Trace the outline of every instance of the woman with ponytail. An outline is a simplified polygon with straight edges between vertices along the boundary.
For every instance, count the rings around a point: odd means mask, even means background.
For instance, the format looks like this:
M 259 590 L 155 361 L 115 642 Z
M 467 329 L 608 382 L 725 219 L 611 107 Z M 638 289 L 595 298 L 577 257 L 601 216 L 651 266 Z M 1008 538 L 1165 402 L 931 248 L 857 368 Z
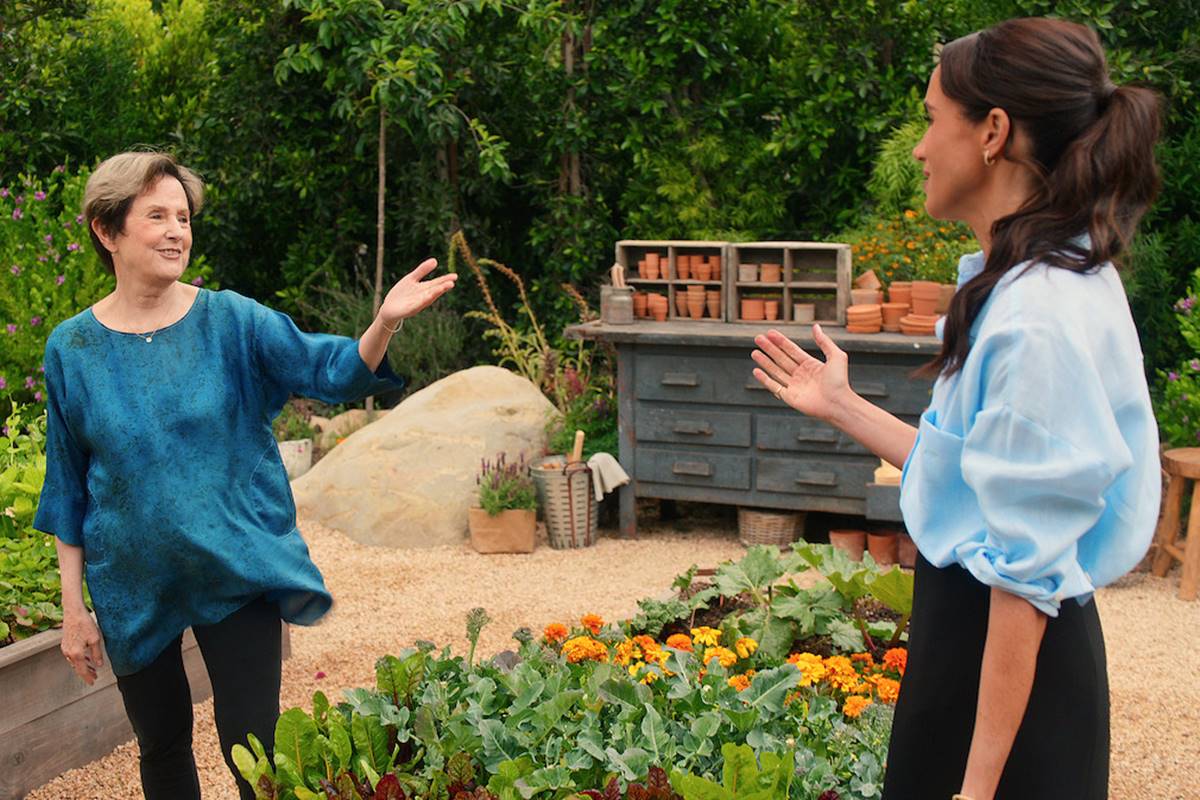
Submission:
M 847 379 L 847 356 L 815 325 L 812 336 L 826 358 L 819 361 L 774 330 L 756 338 L 756 379 L 798 411 L 833 423 L 891 463 L 904 463 L 900 508 L 919 551 L 907 665 L 896 710 L 884 791 L 885 800 L 1106 799 L 1109 755 L 1109 712 L 1106 656 L 1093 591 L 1131 570 L 1149 546 L 1159 504 L 1158 442 L 1137 334 L 1114 262 L 1124 253 L 1159 184 L 1152 151 L 1159 132 L 1159 98 L 1147 89 L 1112 85 L 1098 37 L 1085 26 L 1051 19 L 1015 19 L 946 44 L 925 95 L 930 127 L 913 154 L 923 164 L 927 211 L 936 218 L 963 220 L 972 227 L 982 249 L 959 262 L 959 288 L 940 327 L 943 349 L 928 369 L 936 378 L 930 405 L 916 429 L 855 394 Z

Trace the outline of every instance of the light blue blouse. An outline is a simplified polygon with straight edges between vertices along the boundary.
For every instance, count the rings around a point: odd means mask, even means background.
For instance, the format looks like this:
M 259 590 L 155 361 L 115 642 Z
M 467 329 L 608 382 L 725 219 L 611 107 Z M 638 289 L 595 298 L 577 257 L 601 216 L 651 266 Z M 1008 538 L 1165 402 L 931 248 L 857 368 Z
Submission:
M 1161 488 L 1157 430 L 1143 368 L 1140 344 L 1119 275 L 1111 263 L 1088 275 L 1039 264 L 1014 268 L 997 284 L 971 328 L 971 351 L 959 373 L 936 380 L 930 405 L 920 419 L 916 442 L 902 470 L 901 507 L 906 525 L 923 556 L 938 567 L 959 563 L 981 582 L 1020 596 L 1048 615 L 1056 616 L 1062 601 L 1071 597 L 1084 604 L 1096 588 L 1112 582 L 1136 565 L 1149 546 L 1157 516 Z M 959 286 L 983 269 L 983 253 L 965 256 L 959 264 Z
M 60 324 L 48 338 L 44 362 L 47 390 L 47 469 L 34 527 L 84 550 L 86 579 L 114 672 L 126 676 L 148 665 L 187 626 L 216 623 L 261 594 L 278 603 L 284 620 L 311 625 L 329 609 L 332 600 L 296 526 L 294 501 L 270 424 L 292 393 L 336 404 L 403 384 L 384 361 L 374 374 L 362 361 L 355 339 L 301 332 L 288 317 L 232 292 L 201 290 L 185 318 L 153 335 L 154 340 L 105 328 L 89 309 Z

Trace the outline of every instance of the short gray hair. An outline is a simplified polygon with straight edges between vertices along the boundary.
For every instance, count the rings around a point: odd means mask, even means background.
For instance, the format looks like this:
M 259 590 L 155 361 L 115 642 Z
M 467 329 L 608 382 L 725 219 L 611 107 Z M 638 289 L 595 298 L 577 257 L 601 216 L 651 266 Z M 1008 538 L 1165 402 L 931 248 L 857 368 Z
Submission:
M 124 152 L 104 160 L 91 175 L 86 185 L 83 202 L 83 213 L 94 248 L 110 272 L 115 272 L 112 256 L 92 228 L 92 221 L 96 220 L 104 231 L 113 237 L 124 231 L 126 217 L 134 200 L 164 176 L 174 176 L 183 186 L 191 216 L 199 213 L 203 205 L 204 189 L 202 180 L 196 173 L 178 162 L 172 154 L 161 152 Z

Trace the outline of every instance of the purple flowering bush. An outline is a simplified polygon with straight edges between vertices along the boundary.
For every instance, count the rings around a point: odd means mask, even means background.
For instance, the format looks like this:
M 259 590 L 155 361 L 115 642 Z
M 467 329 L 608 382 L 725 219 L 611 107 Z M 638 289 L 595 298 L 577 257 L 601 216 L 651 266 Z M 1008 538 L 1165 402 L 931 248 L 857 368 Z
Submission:
M 1170 370 L 1160 370 L 1155 393 L 1155 411 L 1163 444 L 1174 447 L 1200 446 L 1200 268 L 1193 273 L 1188 295 L 1175 302 L 1173 309 L 1182 335 L 1193 356 Z
M 81 212 L 83 192 L 90 172 L 85 169 L 74 173 L 58 166 L 47 176 L 19 175 L 15 179 L 0 177 L 0 409 L 16 404 L 43 404 L 45 391 L 42 363 L 45 342 L 51 330 L 60 322 L 85 309 L 111 291 L 115 283 L 94 252 Z M 202 258 L 193 256 L 184 280 L 207 281 L 210 272 Z

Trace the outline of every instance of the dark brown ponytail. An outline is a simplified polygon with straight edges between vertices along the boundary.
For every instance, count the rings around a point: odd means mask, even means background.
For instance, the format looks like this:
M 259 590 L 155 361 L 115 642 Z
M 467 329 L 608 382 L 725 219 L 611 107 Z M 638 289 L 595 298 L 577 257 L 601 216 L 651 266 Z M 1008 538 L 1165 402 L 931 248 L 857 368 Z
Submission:
M 941 353 L 922 373 L 952 375 L 961 368 L 969 351 L 969 330 L 997 282 L 1013 267 L 1029 261 L 1082 272 L 1095 269 L 1126 252 L 1138 222 L 1158 191 L 1159 180 L 1153 152 L 1160 130 L 1160 99 L 1149 89 L 1111 84 L 1104 53 L 1095 32 L 1080 24 L 1045 18 L 1012 19 L 945 45 L 940 62 L 942 91 L 973 121 L 982 121 L 993 108 L 1002 108 L 1032 142 L 1031 159 L 1018 158 L 1006 142 L 1005 156 L 1029 166 L 1039 179 L 1034 193 L 1017 211 L 994 222 L 992 244 L 984 269 L 957 292 L 948 310 Z M 1090 235 L 1090 246 L 1081 245 L 1080 234 Z

